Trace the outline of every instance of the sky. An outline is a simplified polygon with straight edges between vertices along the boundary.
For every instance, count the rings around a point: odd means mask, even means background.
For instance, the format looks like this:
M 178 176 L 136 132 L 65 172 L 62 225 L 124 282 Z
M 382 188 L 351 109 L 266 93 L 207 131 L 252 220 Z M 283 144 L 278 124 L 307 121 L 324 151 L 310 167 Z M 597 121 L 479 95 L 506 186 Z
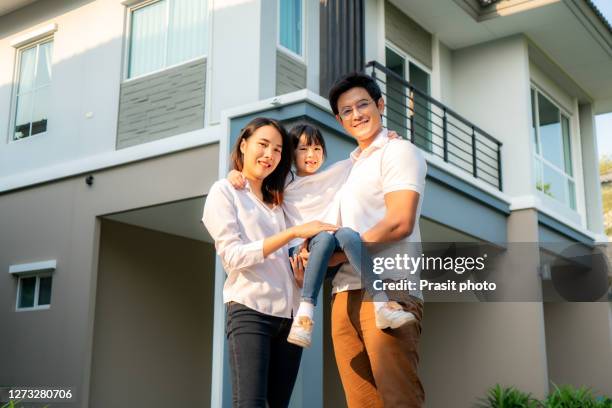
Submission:
M 596 116 L 596 129 L 598 141 L 598 149 L 600 157 L 606 155 L 612 156 L 612 113 L 605 114 Z M 612 23 L 612 0 L 592 0 L 602 13 L 606 17 L 608 21 Z M 610 74 L 610 79 L 612 82 L 612 71 Z

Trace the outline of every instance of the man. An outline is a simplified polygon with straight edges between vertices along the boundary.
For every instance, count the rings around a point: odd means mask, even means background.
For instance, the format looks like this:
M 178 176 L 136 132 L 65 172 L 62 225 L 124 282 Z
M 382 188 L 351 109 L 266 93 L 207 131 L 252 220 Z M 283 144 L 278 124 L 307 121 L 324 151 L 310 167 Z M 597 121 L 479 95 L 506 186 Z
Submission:
M 408 245 L 420 247 L 420 234 L 418 222 L 425 183 L 426 163 L 419 150 L 407 140 L 389 139 L 381 124 L 384 105 L 381 91 L 373 78 L 354 72 L 338 80 L 331 89 L 329 96 L 331 107 L 339 123 L 359 144 L 351 154 L 355 164 L 341 192 L 340 216 L 342 225 L 357 230 L 365 243 L 391 243 L 398 253 L 404 253 Z M 337 364 L 349 407 L 421 407 L 424 402 L 424 391 L 417 372 L 419 358 L 418 353 L 423 307 L 422 295 L 418 289 L 418 274 L 406 274 L 405 278 L 417 283 L 416 288 L 396 306 L 414 314 L 416 321 L 398 328 L 381 330 L 376 327 L 372 302 L 362 302 L 365 292 L 359 275 L 346 262 L 333 280 L 332 335 Z

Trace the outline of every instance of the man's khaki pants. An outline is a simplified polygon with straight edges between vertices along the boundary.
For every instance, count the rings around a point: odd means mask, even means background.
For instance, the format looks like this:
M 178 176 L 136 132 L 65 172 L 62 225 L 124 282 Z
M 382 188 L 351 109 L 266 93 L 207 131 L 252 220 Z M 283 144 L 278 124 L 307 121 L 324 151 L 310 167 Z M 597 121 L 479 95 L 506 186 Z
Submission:
M 404 324 L 401 328 L 380 330 L 375 325 L 374 305 L 371 301 L 362 302 L 364 290 L 354 290 L 337 293 L 334 297 L 332 308 L 332 334 L 335 356 L 349 408 L 383 407 L 388 408 L 402 407 L 403 408 L 422 407 L 424 402 L 424 391 L 417 372 L 419 359 L 418 348 L 421 331 L 421 322 L 423 311 L 422 302 L 406 295 L 403 305 L 405 310 L 414 313 L 418 322 Z

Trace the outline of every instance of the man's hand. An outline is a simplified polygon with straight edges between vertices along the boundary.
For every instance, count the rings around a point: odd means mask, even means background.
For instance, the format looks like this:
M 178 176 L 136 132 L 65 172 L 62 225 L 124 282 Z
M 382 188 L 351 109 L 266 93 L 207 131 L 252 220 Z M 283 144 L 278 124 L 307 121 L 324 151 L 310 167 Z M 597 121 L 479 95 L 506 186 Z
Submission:
M 227 174 L 227 179 L 234 188 L 239 190 L 245 188 L 246 184 L 246 179 L 241 172 L 240 172 L 236 170 L 232 170 Z
M 388 138 L 391 139 L 402 139 L 402 137 L 396 132 L 392 130 L 389 130 L 387 134 Z
M 303 288 L 304 276 L 305 266 L 303 263 L 302 259 L 298 253 L 297 255 L 290 257 L 290 263 L 292 267 L 293 271 L 294 277 L 299 288 Z

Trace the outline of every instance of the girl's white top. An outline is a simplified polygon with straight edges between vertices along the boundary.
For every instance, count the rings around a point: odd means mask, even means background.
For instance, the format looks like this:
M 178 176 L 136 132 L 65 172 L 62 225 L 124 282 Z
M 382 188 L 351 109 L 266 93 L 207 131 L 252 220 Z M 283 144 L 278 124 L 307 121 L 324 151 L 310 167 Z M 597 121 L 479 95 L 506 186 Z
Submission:
M 326 169 L 311 175 L 300 177 L 289 175 L 284 195 L 283 208 L 288 226 L 293 226 L 316 220 L 336 224 L 339 220 L 339 193 L 349 174 L 353 164 L 353 160 L 349 158 L 335 163 Z M 289 242 L 289 247 L 299 245 L 303 240 L 297 239 Z
M 237 190 L 224 178 L 213 184 L 206 199 L 202 221 L 214 240 L 217 253 L 227 274 L 223 292 L 224 303 L 234 301 L 264 314 L 288 318 L 297 310 L 300 298 L 299 289 L 293 276 L 288 258 L 287 245 L 264 258 L 263 253 L 263 243 L 264 239 L 283 231 L 286 227 L 283 211 L 278 205 L 271 209 L 260 201 L 251 191 L 248 184 L 244 189 Z

